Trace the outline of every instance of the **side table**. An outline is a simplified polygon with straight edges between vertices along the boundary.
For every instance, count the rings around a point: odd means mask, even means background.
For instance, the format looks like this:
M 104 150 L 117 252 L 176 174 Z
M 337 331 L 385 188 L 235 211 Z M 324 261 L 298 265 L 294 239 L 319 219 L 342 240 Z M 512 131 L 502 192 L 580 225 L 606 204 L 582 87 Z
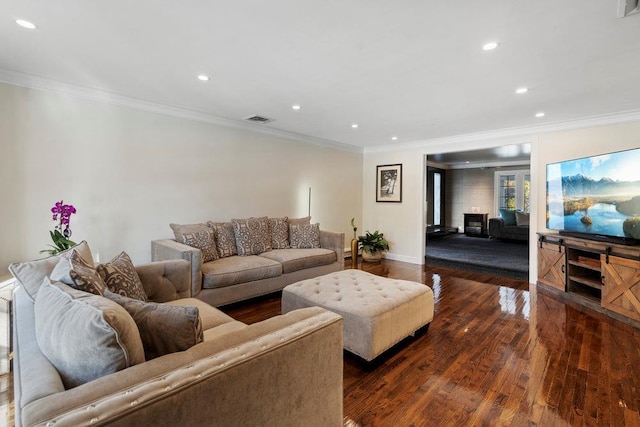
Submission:
M 487 233 L 488 213 L 464 213 L 464 231 L 465 235 L 470 236 L 485 237 Z
M 0 276 L 0 376 L 10 372 L 12 368 L 12 349 L 13 333 L 12 326 L 13 322 L 12 315 L 12 292 L 15 280 L 11 275 Z

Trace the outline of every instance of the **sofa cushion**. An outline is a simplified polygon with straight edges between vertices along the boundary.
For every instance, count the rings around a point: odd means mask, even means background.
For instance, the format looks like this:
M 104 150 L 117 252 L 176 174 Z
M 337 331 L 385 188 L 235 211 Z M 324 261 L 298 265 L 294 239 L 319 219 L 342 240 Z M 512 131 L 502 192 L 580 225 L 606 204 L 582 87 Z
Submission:
M 515 212 L 516 218 L 516 222 L 517 226 L 529 226 L 530 224 L 530 220 L 529 213 L 521 212 L 522 211 L 517 211 Z
M 514 226 L 517 224 L 516 219 L 516 211 L 512 209 L 507 209 L 501 208 L 500 210 L 499 208 L 501 218 L 503 219 L 505 227 L 506 226 Z
M 137 299 L 143 301 L 147 301 L 147 296 L 144 290 L 142 283 L 130 258 L 125 252 L 122 252 L 106 264 L 99 264 L 96 269 L 104 281 L 110 291 L 114 292 L 127 297 Z
M 310 248 L 320 248 L 320 236 L 319 223 L 314 224 L 303 225 L 295 224 L 289 225 L 290 239 L 290 244 L 291 248 L 301 249 Z
M 203 223 L 191 224 L 179 224 L 171 223 L 170 226 L 174 234 L 175 240 L 179 242 L 184 243 L 185 235 L 196 233 L 210 228 L 207 224 Z
M 271 239 L 267 217 L 254 218 L 252 217 L 243 219 L 232 219 L 238 254 L 239 256 L 256 255 L 271 250 Z
M 73 249 L 69 258 L 62 257 L 51 273 L 50 278 L 52 282 L 61 282 L 74 288 L 97 295 L 103 295 L 106 289 L 106 285 L 101 277 L 92 265 L 87 264 L 75 249 Z
M 289 232 L 288 217 L 280 217 L 278 218 L 269 218 L 269 233 L 271 237 L 271 245 L 272 249 L 285 249 L 289 248 Z
M 40 349 L 58 371 L 65 387 L 69 389 L 103 376 L 129 367 L 144 362 L 144 351 L 138 328 L 129 314 L 118 304 L 103 297 L 74 289 L 64 284 L 52 284 L 46 277 L 39 291 L 35 304 L 35 320 L 36 338 Z
M 202 287 L 210 289 L 223 287 L 258 280 L 276 277 L 282 274 L 282 265 L 278 262 L 259 256 L 232 256 L 234 257 L 221 258 L 202 265 L 203 279 Z
M 333 263 L 337 261 L 337 256 L 335 252 L 329 249 L 317 248 L 312 249 L 284 249 L 274 250 L 262 254 L 259 256 L 276 261 L 282 264 L 283 273 L 288 273 L 300 270 Z
M 209 221 L 206 224 L 214 230 L 218 254 L 220 258 L 237 255 L 237 249 L 233 225 L 231 222 L 223 223 L 216 223 Z
M 83 241 L 74 247 L 55 255 L 42 259 L 21 263 L 10 264 L 9 269 L 13 275 L 24 288 L 32 301 L 35 301 L 39 289 L 43 282 L 44 278 L 49 276 L 62 257 L 68 258 L 71 254 L 72 249 L 76 249 L 81 257 L 88 263 L 93 261 L 93 257 L 86 241 Z
M 202 262 L 206 262 L 218 259 L 219 257 L 213 229 L 207 227 L 207 228 L 196 232 L 184 234 L 182 243 L 201 250 L 202 258 Z
M 143 345 L 146 360 L 150 360 L 163 355 L 186 350 L 203 341 L 203 326 L 197 307 L 181 306 L 175 306 L 152 302 L 146 302 L 122 296 L 107 290 L 105 297 L 115 302 L 124 308 L 131 316 L 137 325 Z

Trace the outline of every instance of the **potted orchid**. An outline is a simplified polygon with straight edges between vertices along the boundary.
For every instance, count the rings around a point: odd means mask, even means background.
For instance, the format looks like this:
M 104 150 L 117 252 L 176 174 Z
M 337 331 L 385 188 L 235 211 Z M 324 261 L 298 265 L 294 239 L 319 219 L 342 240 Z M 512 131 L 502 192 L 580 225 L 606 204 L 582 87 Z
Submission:
M 62 199 L 51 208 L 53 222 L 54 221 L 58 222 L 54 230 L 49 232 L 54 245 L 49 245 L 52 249 L 45 249 L 40 251 L 40 253 L 46 253 L 50 255 L 54 255 L 76 245 L 77 244 L 69 239 L 72 233 L 70 226 L 70 219 L 71 215 L 76 213 L 76 209 L 73 205 L 65 204 Z

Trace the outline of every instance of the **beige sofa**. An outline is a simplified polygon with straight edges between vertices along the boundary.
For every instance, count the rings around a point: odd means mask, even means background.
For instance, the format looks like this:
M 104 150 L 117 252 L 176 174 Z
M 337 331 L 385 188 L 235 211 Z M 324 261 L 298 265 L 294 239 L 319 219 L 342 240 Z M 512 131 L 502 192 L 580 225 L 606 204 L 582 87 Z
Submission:
M 273 249 L 254 255 L 244 256 L 234 255 L 202 263 L 202 250 L 178 242 L 174 239 L 155 240 L 151 242 L 152 261 L 183 259 L 189 261 L 191 270 L 191 296 L 214 306 L 219 306 L 282 290 L 285 286 L 303 280 L 342 270 L 344 266 L 344 233 L 319 230 L 320 247 L 311 249 Z
M 249 325 L 236 321 L 220 311 L 191 297 L 191 265 L 183 260 L 157 262 L 135 267 L 149 299 L 156 302 L 198 307 L 204 331 L 204 341 L 186 350 L 158 357 L 65 390 L 60 374 L 43 353 L 36 338 L 35 302 L 32 298 L 43 276 L 50 273 L 61 255 L 11 267 L 20 281 L 14 290 L 14 392 L 16 426 L 51 425 L 61 426 L 98 425 L 140 426 L 145 425 L 229 426 L 234 425 L 291 426 L 305 425 L 328 426 L 342 426 L 342 318 L 318 307 L 301 310 Z

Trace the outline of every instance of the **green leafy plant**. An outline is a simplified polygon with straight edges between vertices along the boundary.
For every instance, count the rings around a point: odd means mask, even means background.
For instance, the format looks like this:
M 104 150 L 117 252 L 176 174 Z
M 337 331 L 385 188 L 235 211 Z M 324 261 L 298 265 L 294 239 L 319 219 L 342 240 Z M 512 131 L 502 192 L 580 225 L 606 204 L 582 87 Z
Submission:
M 383 234 L 376 230 L 373 234 L 368 231 L 367 230 L 364 236 L 359 236 L 358 241 L 364 251 L 374 254 L 378 251 L 385 251 L 389 250 L 389 245 Z
M 70 219 L 71 215 L 76 213 L 76 208 L 72 205 L 66 204 L 61 200 L 54 205 L 51 209 L 53 215 L 52 219 L 58 222 L 53 231 L 50 231 L 50 235 L 54 245 L 49 245 L 50 249 L 41 250 L 40 253 L 45 253 L 51 256 L 77 245 L 77 244 L 69 239 L 72 233 L 70 227 Z

